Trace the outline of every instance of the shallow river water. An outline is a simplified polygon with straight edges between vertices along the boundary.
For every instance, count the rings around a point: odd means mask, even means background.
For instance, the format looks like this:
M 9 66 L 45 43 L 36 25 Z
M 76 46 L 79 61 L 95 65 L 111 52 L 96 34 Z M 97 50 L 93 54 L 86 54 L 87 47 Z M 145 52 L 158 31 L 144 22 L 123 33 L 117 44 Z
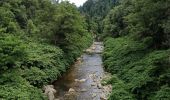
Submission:
M 103 68 L 102 63 L 101 53 L 103 49 L 103 46 L 101 42 L 94 42 L 94 43 L 90 49 L 91 50 L 90 53 L 84 53 L 72 67 L 59 79 L 57 80 L 53 83 L 54 87 L 57 91 L 56 96 L 60 100 L 101 100 L 101 95 L 105 92 L 100 85 L 101 78 L 103 77 L 105 73 Z

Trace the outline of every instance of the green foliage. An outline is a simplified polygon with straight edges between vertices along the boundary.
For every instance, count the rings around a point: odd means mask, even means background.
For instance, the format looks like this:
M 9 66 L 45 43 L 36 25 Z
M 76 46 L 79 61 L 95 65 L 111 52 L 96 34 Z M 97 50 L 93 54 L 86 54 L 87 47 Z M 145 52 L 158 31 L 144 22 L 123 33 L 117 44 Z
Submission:
M 169 81 L 170 67 L 169 69 L 170 64 L 169 57 L 170 59 L 169 40 L 169 10 L 168 11 L 170 2 L 161 0 L 157 1 L 151 0 L 121 0 L 119 5 L 113 8 L 107 16 L 104 21 L 104 32 L 103 37 L 115 37 L 113 38 L 105 38 L 105 49 L 103 55 L 104 64 L 107 70 L 114 74 L 122 81 L 128 86 L 127 90 L 134 95 L 135 99 L 140 100 L 169 100 L 170 98 L 169 86 L 170 80 Z M 117 94 L 112 93 L 110 99 L 114 100 L 117 95 L 122 93 L 116 92 Z M 115 83 L 112 80 L 111 83 Z M 112 90 L 115 91 L 116 89 Z
M 0 98 L 3 99 L 15 99 L 24 100 L 22 99 L 28 100 L 32 98 L 36 98 L 41 100 L 43 97 L 43 96 L 40 90 L 32 86 L 23 78 L 22 77 L 22 72 L 21 67 L 26 58 L 28 54 L 26 52 L 26 48 L 21 39 L 19 39 L 19 37 L 7 34 L 7 35 L 1 37 L 0 40 L 0 58 L 1 56 L 0 65 L 1 80 L 0 83 Z
M 127 34 L 128 30 L 127 27 L 127 23 L 125 19 L 124 21 L 124 17 L 131 11 L 132 7 L 129 5 L 131 4 L 130 1 L 126 0 L 128 1 L 122 4 L 123 5 L 119 5 L 113 8 L 105 18 L 103 22 L 104 22 L 104 23 L 103 27 L 104 26 L 102 39 L 103 38 L 108 37 L 106 36 L 117 37 L 122 36 Z
M 122 0 L 118 6 L 114 7 L 105 19 L 104 24 L 104 36 L 112 36 L 114 37 L 121 36 L 125 34 L 136 34 L 135 38 L 139 40 L 140 39 L 147 37 L 152 37 L 154 42 L 153 42 L 152 46 L 159 49 L 162 48 L 169 48 L 169 34 L 170 34 L 168 30 L 169 22 L 169 10 L 168 10 L 170 6 L 169 7 L 170 2 L 169 1 L 165 1 L 143 0 Z
M 32 21 L 33 20 L 28 20 L 27 25 L 27 33 L 31 35 L 35 35 L 35 33 L 38 33 L 38 30 Z
M 7 35 L 0 38 L 0 58 L 1 56 L 0 63 L 0 72 L 3 72 L 9 70 L 7 69 L 12 69 L 21 65 L 21 63 L 20 62 L 24 60 L 24 58 L 26 55 L 25 48 L 22 42 L 18 37 L 14 37 L 13 35 Z
M 102 34 L 103 30 L 103 20 L 108 13 L 112 8 L 112 7 L 116 5 L 118 0 L 87 0 L 82 7 L 79 8 L 81 12 L 85 17 L 86 18 L 87 26 L 89 31 L 94 33 L 95 34 Z
M 118 2 L 114 0 L 110 1 L 111 0 L 88 0 L 80 9 L 85 16 L 88 24 L 88 29 L 93 31 L 95 33 L 99 33 L 104 32 L 101 34 L 105 41 L 104 42 L 105 47 L 103 55 L 103 59 L 105 68 L 114 75 L 110 82 L 113 86 L 113 91 L 110 97 L 110 100 L 124 100 L 128 99 L 131 100 L 135 99 L 140 100 L 168 100 L 170 95 L 169 90 L 169 78 L 170 70 L 168 66 L 170 66 L 169 56 L 170 54 L 169 46 L 170 42 L 169 35 L 170 37 L 170 32 L 169 28 L 170 24 L 170 16 L 169 14 L 170 2 L 167 0 L 119 0 Z
M 169 94 L 170 92 L 170 88 L 166 85 L 164 86 L 161 87 L 161 88 L 157 93 L 154 98 L 154 100 L 169 100 L 170 96 Z
M 129 93 L 127 85 L 125 85 L 125 83 L 118 79 L 116 75 L 113 75 L 112 78 L 108 83 L 113 85 L 112 90 L 113 88 L 113 90 L 109 98 L 109 100 L 135 100 L 132 94 Z
M 42 85 L 47 83 L 48 82 L 54 80 L 52 79 L 57 79 L 61 74 L 62 71 L 63 73 L 66 69 L 66 65 L 68 65 L 64 58 L 63 58 L 64 56 L 62 50 L 54 46 L 49 45 L 47 44 L 43 44 L 32 42 L 27 45 L 26 53 L 27 51 L 28 55 L 26 59 L 23 63 L 23 67 L 24 66 L 28 68 L 25 68 L 23 77 L 29 81 L 30 83 L 31 84 L 37 87 L 42 87 Z
M 0 7 L 0 13 L 1 11 L 0 19 L 1 27 L 7 26 L 9 22 L 10 23 L 11 21 L 15 21 L 14 20 L 15 15 L 7 8 L 3 7 Z
M 3 73 L 3 74 L 1 73 L 0 90 L 0 99 L 3 100 L 12 100 L 10 99 L 17 100 L 15 99 L 20 100 L 29 100 L 33 99 L 40 100 L 45 100 L 45 97 L 43 95 L 41 90 L 37 88 L 30 85 L 26 80 L 21 77 L 22 72 L 21 70 L 17 68 L 18 69 L 12 69 L 12 70 L 10 69 Z
M 169 78 L 170 69 L 169 68 L 170 61 L 169 60 L 170 50 L 151 50 L 147 48 L 151 47 L 149 45 L 152 40 L 151 38 L 147 38 L 142 40 L 143 41 L 137 41 L 133 40 L 130 36 L 127 36 L 118 38 L 115 39 L 111 38 L 107 38 L 105 42 L 105 49 L 103 55 L 104 65 L 108 71 L 109 71 L 113 74 L 117 74 L 115 75 L 126 84 L 127 88 L 126 88 L 130 93 L 134 95 L 136 99 L 144 99 L 146 100 L 150 98 L 152 100 L 156 100 L 152 97 L 160 93 L 157 91 L 161 91 L 161 87 L 165 85 L 170 83 Z M 164 94 L 160 94 L 164 97 L 168 100 L 169 99 L 169 95 L 167 95 L 168 93 Z M 112 92 L 110 99 L 114 99 L 114 97 L 118 95 L 113 93 Z M 110 83 L 114 84 L 113 87 L 115 86 L 114 82 L 112 79 Z M 113 89 L 114 92 L 117 89 Z M 170 88 L 168 87 L 168 85 L 166 89 Z M 118 93 L 120 92 L 116 92 L 114 93 Z
M 18 27 L 17 23 L 13 22 L 10 22 L 7 28 L 7 32 L 10 33 L 14 33 L 14 34 L 18 32 L 19 32 L 19 25 Z
M 42 86 L 48 84 L 59 77 L 60 77 L 63 72 L 74 62 L 76 58 L 82 54 L 82 51 L 90 45 L 92 41 L 92 36 L 87 32 L 86 28 L 86 24 L 84 18 L 80 14 L 76 6 L 71 4 L 67 2 L 51 2 L 51 0 L 1 0 L 0 3 L 0 99 L 5 100 L 43 100 L 47 98 L 43 96 L 41 88 Z
M 55 16 L 55 22 L 59 24 L 56 24 L 55 27 L 55 33 L 53 33 L 53 38 L 54 38 L 52 42 L 57 45 L 66 53 L 75 59 L 77 57 L 81 54 L 82 48 L 83 50 L 85 46 L 86 47 L 91 43 L 89 43 L 91 39 L 90 39 L 89 35 L 90 35 L 86 30 L 85 23 L 82 16 L 80 16 L 80 13 L 76 10 L 77 8 L 73 5 L 72 5 L 67 2 L 62 2 L 61 4 L 57 6 L 57 12 Z M 88 41 L 87 43 L 85 40 L 85 39 Z M 89 40 L 86 39 L 87 37 Z M 68 9 L 70 10 L 67 10 Z M 68 54 L 69 53 L 71 54 Z

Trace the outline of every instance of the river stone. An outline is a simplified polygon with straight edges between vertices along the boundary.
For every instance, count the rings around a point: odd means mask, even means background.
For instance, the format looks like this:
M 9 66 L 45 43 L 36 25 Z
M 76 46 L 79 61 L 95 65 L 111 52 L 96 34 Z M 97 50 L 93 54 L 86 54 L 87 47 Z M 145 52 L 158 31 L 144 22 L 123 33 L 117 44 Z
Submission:
M 101 86 L 103 85 L 99 84 L 96 86 L 100 89 L 103 87 Z
M 97 82 L 97 80 L 95 79 L 93 79 L 93 82 Z
M 56 93 L 56 90 L 55 90 L 53 85 L 46 85 L 48 86 L 44 86 L 43 88 L 45 92 L 44 93 L 46 96 L 47 94 L 48 100 L 54 100 L 55 98 L 54 94 Z
M 68 93 L 64 95 L 64 99 L 61 100 L 77 100 L 76 97 L 77 97 L 76 93 Z
M 76 59 L 78 60 L 76 61 L 81 61 L 83 59 L 80 57 Z
M 93 79 L 93 74 L 91 74 L 90 73 L 89 78 Z
M 86 80 L 87 79 L 82 79 L 78 81 L 82 83 L 85 82 Z
M 103 95 L 101 95 L 100 98 L 100 100 L 107 100 L 107 98 Z
M 70 88 L 68 92 L 74 92 L 76 91 L 72 88 Z
M 75 82 L 79 82 L 79 80 L 77 79 L 75 79 Z
M 92 98 L 96 97 L 97 95 L 98 94 L 92 93 Z
M 91 86 L 96 86 L 96 83 L 91 83 Z
M 82 89 L 79 91 L 84 92 L 88 91 L 86 90 L 88 89 Z
M 91 53 L 93 51 L 91 49 L 87 49 L 86 51 L 87 53 Z
M 95 50 L 97 48 L 94 46 L 90 49 Z

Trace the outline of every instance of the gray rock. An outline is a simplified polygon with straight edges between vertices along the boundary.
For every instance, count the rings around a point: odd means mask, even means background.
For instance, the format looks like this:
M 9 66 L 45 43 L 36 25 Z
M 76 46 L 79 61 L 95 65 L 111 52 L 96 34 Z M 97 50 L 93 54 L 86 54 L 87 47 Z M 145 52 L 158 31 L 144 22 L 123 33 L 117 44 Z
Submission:
M 55 90 L 53 85 L 46 85 L 48 86 L 44 86 L 43 88 L 45 92 L 44 91 L 45 96 L 46 94 L 49 100 L 54 100 L 55 98 L 54 94 L 56 93 L 56 90 Z
M 68 92 L 74 92 L 76 91 L 72 88 L 70 88 Z
M 87 79 L 82 79 L 78 81 L 82 83 L 87 81 L 85 80 Z
M 91 83 L 91 86 L 96 86 L 96 83 Z
M 92 98 L 96 97 L 97 95 L 98 94 L 92 93 Z
M 96 86 L 100 89 L 102 89 L 102 86 L 103 85 L 99 84 Z
M 100 98 L 102 100 L 107 100 L 107 98 L 103 95 L 101 95 Z
M 86 92 L 88 90 L 86 89 L 81 89 L 80 92 Z

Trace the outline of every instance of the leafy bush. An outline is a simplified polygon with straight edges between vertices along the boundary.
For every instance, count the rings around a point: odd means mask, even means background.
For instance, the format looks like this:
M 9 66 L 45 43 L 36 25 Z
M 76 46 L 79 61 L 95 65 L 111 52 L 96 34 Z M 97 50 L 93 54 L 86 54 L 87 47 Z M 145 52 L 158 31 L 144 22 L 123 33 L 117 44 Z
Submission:
M 11 35 L 7 34 L 9 35 L 2 36 L 0 39 L 0 58 L 1 56 L 0 63 L 0 75 L 1 73 L 0 82 L 0 99 L 15 99 L 28 100 L 32 98 L 42 100 L 42 98 L 44 98 L 41 90 L 30 85 L 28 81 L 27 81 L 22 77 L 23 73 L 22 68 L 22 64 L 25 60 L 28 54 L 26 52 L 26 47 L 23 43 L 23 41 L 16 36 Z
M 31 84 L 35 86 L 40 87 L 44 84 L 54 79 L 58 79 L 56 78 L 62 74 L 60 73 L 66 71 L 66 65 L 68 65 L 64 58 L 63 58 L 64 56 L 62 50 L 54 46 L 46 44 L 42 44 L 34 42 L 28 43 L 26 51 L 28 54 L 27 58 L 25 60 L 22 65 L 23 67 L 25 66 L 23 78 L 24 76 Z
M 147 49 L 151 46 L 147 45 L 153 40 L 150 38 L 146 38 L 141 41 L 137 41 L 133 40 L 130 36 L 126 36 L 124 37 L 117 38 L 115 39 L 111 38 L 107 38 L 105 42 L 105 47 L 103 55 L 104 64 L 105 68 L 113 74 L 116 74 L 120 80 L 122 80 L 128 87 L 128 91 L 134 95 L 136 99 L 146 99 L 150 98 L 151 100 L 155 100 L 155 99 L 151 97 L 155 96 L 157 93 L 157 91 L 160 91 L 161 87 L 165 85 L 170 83 L 169 78 L 170 68 L 168 67 L 170 64 L 169 58 L 170 52 L 170 50 L 157 50 Z M 113 98 L 115 94 L 112 94 L 110 99 L 114 99 Z M 164 96 L 168 98 L 169 100 L 169 96 Z M 115 85 L 114 83 L 113 88 Z
M 0 72 L 3 72 L 9 69 L 14 69 L 12 68 L 18 67 L 22 64 L 21 63 L 24 59 L 26 55 L 25 48 L 22 42 L 19 38 L 20 37 L 16 37 L 12 35 L 4 35 L 6 36 L 1 36 L 0 39 L 0 58 L 1 56 L 0 63 Z
M 84 18 L 80 14 L 76 6 L 67 2 L 60 2 L 62 3 L 54 2 L 52 4 L 51 0 L 4 0 L 0 2 L 0 50 L 0 99 L 9 100 L 33 100 L 31 99 L 39 100 L 43 100 L 47 98 L 43 96 L 41 88 L 42 86 L 50 83 L 60 77 L 63 72 L 74 62 L 76 58 L 82 54 L 83 50 L 91 44 L 92 40 L 92 36 L 87 32 Z
M 170 88 L 166 85 L 164 86 L 161 87 L 161 88 L 156 94 L 154 98 L 154 100 L 169 100 L 170 96 L 169 94 L 170 92 Z
M 29 84 L 29 82 L 25 80 L 25 79 L 21 77 L 22 73 L 22 71 L 18 68 L 16 69 L 9 70 L 3 73 L 1 73 L 0 88 L 0 99 L 3 100 L 12 100 L 10 99 L 17 100 L 29 100 L 33 99 L 40 100 L 45 100 L 45 99 L 44 95 L 43 95 L 41 90 Z
M 112 90 L 113 88 L 113 90 L 109 98 L 109 100 L 135 100 L 132 94 L 130 94 L 130 92 L 128 90 L 127 84 L 126 86 L 125 83 L 119 79 L 115 74 L 114 76 L 113 74 L 112 79 L 110 79 L 110 81 L 108 83 L 113 85 Z

